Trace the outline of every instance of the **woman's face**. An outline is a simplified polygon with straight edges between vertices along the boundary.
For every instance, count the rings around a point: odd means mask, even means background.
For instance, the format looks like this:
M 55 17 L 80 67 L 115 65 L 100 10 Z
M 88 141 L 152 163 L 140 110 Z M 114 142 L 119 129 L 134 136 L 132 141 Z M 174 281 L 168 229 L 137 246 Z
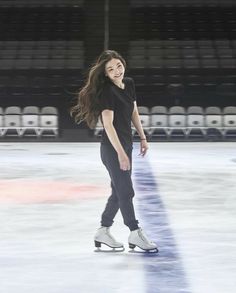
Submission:
M 116 59 L 114 58 L 112 59 L 106 63 L 105 68 L 105 75 L 109 77 L 112 82 L 119 84 L 122 80 L 124 76 L 125 70 L 124 66 L 120 59 Z

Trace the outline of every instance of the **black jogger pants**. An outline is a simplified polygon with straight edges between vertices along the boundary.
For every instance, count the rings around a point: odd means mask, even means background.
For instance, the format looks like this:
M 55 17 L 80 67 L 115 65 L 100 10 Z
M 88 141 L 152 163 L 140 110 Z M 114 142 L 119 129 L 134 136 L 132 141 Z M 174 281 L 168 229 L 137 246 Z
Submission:
M 127 171 L 121 171 L 118 159 L 118 155 L 113 147 L 105 144 L 101 144 L 100 152 L 102 161 L 109 173 L 111 180 L 111 186 L 112 192 L 107 202 L 104 212 L 102 213 L 101 224 L 102 226 L 109 227 L 113 224 L 113 220 L 116 214 L 120 207 L 120 209 L 125 225 L 128 226 L 131 231 L 138 229 L 138 222 L 135 217 L 133 202 L 134 193 L 131 176 L 131 169 Z M 125 150 L 130 160 L 130 164 L 132 167 L 132 147 Z

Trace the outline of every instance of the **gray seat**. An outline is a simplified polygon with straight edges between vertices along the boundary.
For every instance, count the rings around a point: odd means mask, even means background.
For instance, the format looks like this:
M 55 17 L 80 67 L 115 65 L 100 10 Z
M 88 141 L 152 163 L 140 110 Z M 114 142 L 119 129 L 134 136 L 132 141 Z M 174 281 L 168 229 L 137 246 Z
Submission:
M 98 121 L 94 130 L 94 134 L 96 137 L 100 137 L 103 131 L 103 126 L 100 116 L 98 120 Z
M 65 62 L 65 68 L 68 69 L 82 69 L 84 66 L 84 60 L 82 59 L 77 59 L 69 58 L 71 59 L 66 59 Z
M 213 129 L 218 131 L 218 132 L 222 134 L 222 116 L 221 109 L 218 107 L 212 106 L 205 108 L 205 125 L 207 128 L 208 133 L 209 133 L 209 129 Z
M 36 106 L 26 106 L 28 107 L 24 107 L 22 113 L 22 130 L 21 135 L 30 136 L 34 135 L 38 136 L 40 135 L 39 118 L 39 108 Z
M 200 47 L 213 47 L 213 41 L 211 40 L 197 40 L 197 45 Z
M 181 68 L 182 66 L 182 60 L 180 59 L 166 59 L 165 58 L 164 63 L 165 68 Z
M 221 58 L 220 60 L 219 58 L 220 67 L 223 68 L 236 68 L 236 58 Z
M 150 125 L 150 122 L 149 111 L 148 107 L 140 106 L 139 105 L 138 110 L 139 114 L 142 125 L 144 128 L 147 127 L 151 126 Z
M 15 64 L 15 68 L 18 69 L 30 69 L 32 65 L 32 59 L 28 58 L 30 59 L 16 59 Z
M 233 58 L 233 50 L 230 48 L 218 47 L 217 50 L 218 58 Z
M 147 136 L 149 135 L 150 122 L 149 109 L 148 107 L 143 106 L 139 106 L 138 109 L 139 114 L 141 123 L 144 131 Z M 134 137 L 137 133 L 137 131 L 133 125 L 132 127 L 132 134 Z
M 193 58 L 189 59 L 183 59 L 183 62 L 184 68 L 190 69 L 193 68 L 199 68 L 200 66 L 199 59 L 197 58 Z
M 155 106 L 151 108 L 150 123 L 150 130 L 149 132 L 151 137 L 155 137 L 162 136 L 168 137 L 169 133 L 168 132 L 168 119 L 167 108 L 164 106 Z
M 4 119 L 3 113 L 3 109 L 4 108 L 0 107 L 0 138 L 3 134 L 3 128 L 4 124 L 3 117 Z
M 32 69 L 48 69 L 48 59 L 46 59 L 40 58 L 42 59 L 36 58 L 38 59 L 32 59 Z
M 191 48 L 185 47 L 183 48 L 182 49 L 182 54 L 183 58 L 197 58 L 198 54 L 197 49 L 195 48 Z
M 164 52 L 162 48 L 147 48 L 147 56 L 154 58 L 160 58 L 161 56 L 161 59 L 164 55 Z
M 144 46 L 133 46 L 129 48 L 129 56 L 138 55 L 145 55 L 146 49 Z
M 14 67 L 15 63 L 15 59 L 13 58 L 9 59 L 0 59 L 0 66 L 1 70 L 12 70 Z
M 146 64 L 146 60 L 142 59 L 143 60 L 137 60 L 139 59 L 136 60 L 132 59 L 134 60 L 129 60 L 128 63 L 130 68 L 145 68 Z
M 200 58 L 216 58 L 216 53 L 214 48 L 210 47 L 211 48 L 201 47 L 203 48 L 199 48 L 199 52 Z
M 176 133 L 178 136 L 180 135 L 185 137 L 186 135 L 186 113 L 184 107 L 178 106 L 174 106 L 169 109 L 169 119 L 168 123 L 169 127 L 169 134 L 170 136 L 174 136 Z
M 205 59 L 201 59 L 201 64 L 202 68 L 217 68 L 219 67 L 218 60 L 219 59 L 210 58 L 212 59 L 207 58 Z
M 21 108 L 17 106 L 10 106 L 5 109 L 4 122 L 4 127 L 2 133 L 3 135 L 16 136 L 20 136 L 21 134 Z
M 40 131 L 40 135 L 47 136 L 57 136 L 58 134 L 58 111 L 56 107 L 48 106 L 46 106 L 41 109 L 39 121 Z
M 17 53 L 17 49 L 16 48 L 13 48 L 9 49 L 4 49 L 0 51 L 1 60 L 2 59 L 12 59 L 16 58 Z
M 187 125 L 186 134 L 188 137 L 192 135 L 195 135 L 200 133 L 203 137 L 204 136 L 206 135 L 206 131 L 204 121 L 204 111 L 202 107 L 198 106 L 191 106 L 187 108 Z
M 63 59 L 52 59 L 48 60 L 48 68 L 51 69 L 64 69 L 65 65 L 65 60 Z
M 222 111 L 223 115 L 223 136 L 225 137 L 230 135 L 231 136 L 236 136 L 236 107 L 234 106 L 228 106 L 222 109 L 224 110 Z
M 34 50 L 31 48 L 27 49 L 29 48 L 20 48 L 22 49 L 18 50 L 18 58 L 21 59 L 28 59 L 32 58 Z

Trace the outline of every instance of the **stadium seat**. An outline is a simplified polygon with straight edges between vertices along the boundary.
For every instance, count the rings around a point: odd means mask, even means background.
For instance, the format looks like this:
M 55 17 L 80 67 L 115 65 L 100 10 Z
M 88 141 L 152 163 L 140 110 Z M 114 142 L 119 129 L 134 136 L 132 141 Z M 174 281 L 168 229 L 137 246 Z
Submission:
M 228 136 L 236 136 L 236 107 L 234 106 L 226 106 L 228 107 L 224 107 L 222 112 L 223 114 L 223 134 L 224 138 Z
M 164 106 L 154 106 L 151 108 L 150 117 L 150 128 L 149 133 L 151 138 L 160 137 L 165 136 L 163 137 L 167 138 L 169 134 L 168 131 L 168 119 L 167 108 Z
M 39 120 L 39 108 L 36 106 L 27 106 L 23 108 L 22 113 L 22 122 L 21 135 L 24 136 L 38 136 L 40 135 Z
M 3 117 L 4 119 L 3 113 L 3 109 L 4 108 L 0 107 L 0 138 L 3 134 L 3 128 L 4 124 Z
M 4 127 L 2 133 L 3 135 L 8 136 L 20 136 L 21 134 L 21 108 L 17 106 L 10 106 L 5 109 L 4 122 Z
M 97 137 L 100 137 L 103 131 L 103 126 L 100 116 L 97 123 L 97 124 L 94 131 L 94 135 Z
M 186 112 L 187 114 L 187 124 L 186 133 L 187 137 L 190 137 L 192 135 L 199 135 L 200 133 L 204 138 L 206 134 L 206 130 L 204 120 L 204 111 L 202 107 L 198 106 L 192 106 L 188 107 Z
M 41 109 L 41 110 L 39 118 L 40 134 L 40 136 L 57 136 L 58 134 L 58 111 L 56 107 L 48 106 L 46 106 Z
M 144 131 L 147 137 L 148 135 L 149 137 L 150 118 L 149 113 L 149 108 L 144 106 L 139 106 L 138 109 L 139 114 L 142 126 Z M 137 135 L 137 131 L 133 125 L 132 127 L 132 135 L 135 136 Z
M 207 132 L 208 136 L 211 130 L 212 130 L 216 131 L 222 135 L 222 116 L 221 109 L 218 107 L 212 106 L 205 108 L 205 125 L 207 128 Z
M 169 135 L 172 137 L 176 135 L 179 136 L 185 137 L 186 135 L 186 113 L 184 107 L 178 106 L 173 106 L 169 108 L 169 124 L 168 122 L 169 128 Z

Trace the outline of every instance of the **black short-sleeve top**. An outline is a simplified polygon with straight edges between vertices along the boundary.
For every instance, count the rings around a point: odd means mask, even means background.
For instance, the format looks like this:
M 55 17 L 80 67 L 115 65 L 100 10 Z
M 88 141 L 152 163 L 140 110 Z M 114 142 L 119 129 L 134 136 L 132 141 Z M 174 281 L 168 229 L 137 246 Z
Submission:
M 124 85 L 124 89 L 122 89 L 110 81 L 106 82 L 101 93 L 99 97 L 100 103 L 100 110 L 101 112 L 106 109 L 111 110 L 114 112 L 113 124 L 121 143 L 124 147 L 128 147 L 132 146 L 132 138 L 131 119 L 134 107 L 134 102 L 136 98 L 135 88 L 133 79 L 126 76 L 123 80 Z M 101 142 L 105 144 L 111 144 L 105 130 L 103 130 L 102 138 Z

